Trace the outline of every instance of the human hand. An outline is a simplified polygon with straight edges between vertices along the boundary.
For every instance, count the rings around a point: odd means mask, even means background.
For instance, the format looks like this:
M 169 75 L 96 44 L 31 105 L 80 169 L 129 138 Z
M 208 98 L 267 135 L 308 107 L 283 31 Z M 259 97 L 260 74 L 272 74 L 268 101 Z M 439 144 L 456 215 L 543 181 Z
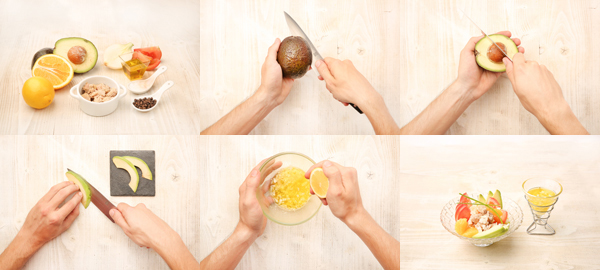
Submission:
M 351 223 L 363 214 L 364 214 L 365 210 L 363 206 L 358 183 L 357 172 L 355 168 L 349 167 L 345 167 L 331 161 L 325 160 L 314 165 L 306 172 L 305 176 L 308 180 L 312 171 L 316 168 L 321 167 L 325 175 L 329 180 L 329 187 L 327 192 L 326 199 L 321 199 L 324 205 L 328 205 L 330 208 L 332 213 L 346 224 Z M 311 187 L 311 194 L 315 194 Z
M 502 74 L 500 73 L 488 71 L 478 66 L 475 57 L 475 44 L 486 36 L 482 35 L 480 36 L 471 38 L 460 54 L 458 77 L 456 81 L 461 87 L 467 90 L 473 100 L 475 100 L 479 98 L 488 91 Z M 497 33 L 504 35 L 510 38 L 512 34 L 510 31 L 502 31 Z M 521 40 L 517 38 L 513 38 L 513 40 L 517 46 L 521 46 Z M 524 48 L 518 47 L 519 52 L 524 53 Z
M 264 101 L 274 106 L 280 105 L 285 99 L 289 95 L 294 79 L 288 78 L 283 78 L 283 75 L 281 67 L 277 61 L 277 53 L 282 42 L 277 38 L 271 47 L 269 47 L 267 56 L 261 70 L 261 84 L 256 94 Z
M 157 250 L 170 245 L 171 240 L 180 238 L 178 234 L 165 222 L 157 216 L 142 203 L 134 207 L 132 207 L 125 203 L 119 203 L 116 209 L 111 209 L 109 213 L 115 222 L 131 240 L 142 247 L 151 248 Z
M 52 187 L 38 202 L 30 211 L 27 216 L 20 233 L 25 234 L 27 239 L 35 246 L 40 247 L 58 236 L 68 229 L 79 214 L 79 203 L 82 199 L 82 195 L 79 191 L 79 187 L 72 182 L 68 181 L 64 181 Z M 59 208 L 59 205 L 71 194 L 77 192 L 72 198 Z
M 359 107 L 366 102 L 368 102 L 374 98 L 380 96 L 377 92 L 364 76 L 358 71 L 350 60 L 345 60 L 343 61 L 328 57 L 323 60 L 325 61 L 318 60 L 315 64 L 320 74 L 318 78 L 321 80 L 325 80 L 327 89 L 332 93 L 334 98 L 342 103 L 346 106 L 350 103 L 358 105 Z
M 264 160 L 251 170 L 251 171 L 244 182 L 243 182 L 239 188 L 239 206 L 240 218 L 237 229 L 243 229 L 250 233 L 255 238 L 263 234 L 267 223 L 267 219 L 263 214 L 262 210 L 256 196 L 256 190 L 260 187 L 262 176 L 259 170 L 260 166 L 263 164 Z M 268 166 L 270 168 L 275 168 L 271 162 Z M 262 174 L 266 177 L 269 174 Z M 277 166 L 281 166 L 280 161 Z

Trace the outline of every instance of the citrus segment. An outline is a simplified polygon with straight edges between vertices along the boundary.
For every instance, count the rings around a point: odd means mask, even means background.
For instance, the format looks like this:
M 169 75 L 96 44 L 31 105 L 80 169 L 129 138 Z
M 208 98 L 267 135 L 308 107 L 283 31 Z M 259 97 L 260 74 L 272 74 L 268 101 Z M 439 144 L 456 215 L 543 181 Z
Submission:
M 41 77 L 45 78 L 50 81 L 54 89 L 59 89 L 65 86 L 72 80 L 74 73 L 73 68 L 66 59 L 60 56 L 53 54 L 49 54 L 41 57 L 36 61 L 32 70 L 32 75 Z
M 310 177 L 310 184 L 313 191 L 319 198 L 326 198 L 327 193 L 329 185 L 329 183 L 328 179 L 325 175 L 322 168 L 316 168 L 311 172 Z
M 456 232 L 460 235 L 462 235 L 466 232 L 468 228 L 468 224 L 467 219 L 463 218 L 456 221 L 455 228 Z

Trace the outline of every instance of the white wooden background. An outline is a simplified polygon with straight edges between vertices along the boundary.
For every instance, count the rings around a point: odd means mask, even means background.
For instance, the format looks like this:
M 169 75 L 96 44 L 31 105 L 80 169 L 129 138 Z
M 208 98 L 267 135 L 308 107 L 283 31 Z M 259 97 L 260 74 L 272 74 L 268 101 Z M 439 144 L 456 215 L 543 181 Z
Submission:
M 598 207 L 592 201 L 600 195 L 598 180 L 600 173 L 600 137 L 491 136 L 463 137 L 401 137 L 400 142 L 401 151 L 399 207 L 400 218 L 401 269 L 595 269 L 599 265 L 600 237 Z M 484 248 L 476 247 L 446 231 L 440 221 L 440 213 L 444 205 L 461 191 L 484 191 L 500 189 L 504 197 L 516 201 L 524 212 L 524 218 L 521 227 L 506 239 Z M 526 228 L 532 223 L 532 216 L 521 188 L 523 180 L 537 176 L 559 178 L 564 190 L 549 220 L 557 233 L 552 236 L 534 236 L 526 234 Z
M 122 201 L 131 205 L 143 203 L 181 235 L 184 242 L 196 259 L 200 259 L 201 243 L 199 229 L 201 222 L 201 217 L 198 207 L 200 203 L 200 171 L 197 165 L 199 161 L 206 158 L 206 154 L 202 152 L 197 137 L 137 136 L 0 136 L 0 170 L 3 176 L 0 182 L 0 227 L 0 250 L 4 250 L 22 226 L 29 211 L 37 202 L 53 185 L 66 180 L 65 173 L 68 167 L 84 177 L 115 205 Z M 87 210 L 80 206 L 80 215 L 66 232 L 46 245 L 31 258 L 24 269 L 110 269 L 170 269 L 157 253 L 145 248 L 141 248 L 128 238 L 117 225 L 111 222 L 91 203 Z M 156 197 L 110 197 L 109 152 L 110 150 L 156 150 Z
M 0 134 L 58 134 L 87 134 L 91 135 L 108 134 L 162 134 L 193 135 L 200 133 L 200 109 L 197 102 L 200 98 L 199 89 L 199 2 L 195 0 L 162 1 L 158 0 L 141 1 L 33 1 L 1 0 L 0 5 L 0 47 L 2 53 L 0 60 Z M 160 103 L 153 111 L 145 114 L 135 111 L 130 104 L 138 95 L 131 93 L 119 101 L 119 108 L 110 115 L 103 117 L 88 116 L 79 109 L 79 102 L 69 95 L 68 90 L 88 76 L 98 75 L 109 76 L 126 87 L 129 82 L 121 70 L 111 70 L 103 65 L 103 52 L 109 46 L 116 43 L 124 44 L 132 41 L 136 47 L 159 46 L 163 53 L 162 63 L 169 69 L 159 77 L 148 94 L 154 93 L 164 82 L 171 80 L 175 82 L 174 86 L 164 94 Z M 93 42 L 99 51 L 99 58 L 93 71 L 75 76 L 70 84 L 57 91 L 54 101 L 50 106 L 42 110 L 36 110 L 26 105 L 21 94 L 23 84 L 31 75 L 31 63 L 34 53 L 45 47 L 53 47 L 58 38 L 80 36 Z
M 230 0 L 226 1 L 201 1 L 200 12 L 200 36 L 201 42 L 200 83 L 202 91 L 200 105 L 202 112 L 201 125 L 203 129 L 211 125 L 255 92 L 260 84 L 260 71 L 269 47 L 276 38 L 283 39 L 291 34 L 282 12 L 287 11 L 305 31 L 322 56 L 351 60 L 357 68 L 383 96 L 392 114 L 398 118 L 400 114 L 400 85 L 397 79 L 403 71 L 400 64 L 403 47 L 399 28 L 401 16 L 398 6 L 399 1 L 387 0 L 365 1 L 346 1 L 342 0 L 328 1 L 243 1 Z M 303 78 L 296 80 L 290 94 L 282 105 L 272 111 L 268 117 L 253 130 L 252 134 L 374 134 L 373 129 L 365 116 L 359 114 L 350 107 L 345 107 L 334 99 L 325 87 L 325 83 L 317 79 L 317 71 L 308 72 Z
M 399 30 L 399 36 L 394 39 L 398 44 L 392 47 L 401 51 L 401 57 L 394 62 L 396 72 L 394 83 L 399 89 L 400 108 L 393 113 L 399 125 L 405 125 L 417 115 L 449 85 L 456 79 L 460 52 L 470 37 L 480 35 L 480 31 L 458 10 L 459 5 L 487 34 L 505 30 L 511 30 L 514 37 L 520 38 L 526 51 L 525 57 L 547 66 L 563 89 L 564 96 L 578 118 L 591 134 L 600 134 L 600 90 L 600 66 L 598 62 L 600 58 L 600 37 L 600 0 L 580 0 L 574 1 L 562 0 L 548 1 L 526 0 L 456 0 L 440 1 L 436 0 L 414 1 L 400 1 L 398 17 L 402 19 L 393 28 Z M 508 78 L 502 77 L 493 88 L 467 110 L 449 130 L 448 134 L 548 134 L 533 116 L 523 108 L 515 94 Z
M 398 178 L 399 137 L 329 136 L 242 136 L 212 136 L 204 143 L 208 157 L 200 163 L 200 171 L 204 172 L 205 177 L 201 179 L 202 201 L 200 205 L 201 219 L 199 229 L 201 241 L 201 257 L 205 257 L 230 235 L 239 220 L 238 199 L 238 189 L 252 168 L 262 160 L 280 152 L 291 151 L 304 153 L 317 162 L 326 159 L 330 159 L 343 165 L 355 167 L 358 171 L 359 183 L 363 204 L 377 222 L 395 238 L 399 238 L 399 215 L 395 199 L 400 188 Z M 322 207 L 315 217 L 305 223 L 295 226 L 285 226 L 269 221 L 264 234 L 250 247 L 237 269 L 381 269 L 376 259 L 358 237 L 330 212 L 327 207 Z

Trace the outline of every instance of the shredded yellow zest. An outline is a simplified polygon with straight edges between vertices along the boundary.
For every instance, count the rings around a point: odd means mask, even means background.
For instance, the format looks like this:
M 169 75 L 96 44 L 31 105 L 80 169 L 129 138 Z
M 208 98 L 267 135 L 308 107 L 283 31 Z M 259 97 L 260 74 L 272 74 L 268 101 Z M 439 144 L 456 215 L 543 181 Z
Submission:
M 305 173 L 303 170 L 293 167 L 288 167 L 283 169 L 274 176 L 270 188 L 270 192 L 274 202 L 285 209 L 294 210 L 302 208 L 307 202 L 310 197 L 310 181 L 304 177 Z

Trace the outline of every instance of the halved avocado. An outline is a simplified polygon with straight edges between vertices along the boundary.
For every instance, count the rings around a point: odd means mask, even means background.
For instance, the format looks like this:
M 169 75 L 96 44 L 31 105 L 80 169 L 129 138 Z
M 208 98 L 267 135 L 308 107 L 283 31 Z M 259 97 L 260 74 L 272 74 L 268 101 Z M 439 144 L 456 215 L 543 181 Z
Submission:
M 66 172 L 66 176 L 68 180 L 73 182 L 74 183 L 79 187 L 82 194 L 81 204 L 86 208 L 88 207 L 91 200 L 91 190 L 89 186 L 83 177 L 78 174 L 70 170 Z
M 502 61 L 504 56 L 502 53 L 488 38 L 484 37 L 477 43 L 475 47 L 476 57 L 476 61 L 479 66 L 487 70 L 494 72 L 506 72 L 506 67 Z M 518 54 L 518 49 L 516 45 L 509 37 L 499 34 L 493 34 L 488 36 L 505 51 L 508 56 L 512 59 L 517 52 Z
M 283 40 L 280 45 L 277 56 L 277 61 L 280 65 L 282 69 L 283 77 L 295 79 L 300 78 L 305 75 L 312 63 L 312 52 L 310 47 L 302 37 L 296 36 L 290 36 Z
M 115 156 L 112 160 L 115 166 L 118 168 L 126 170 L 129 173 L 130 177 L 130 181 L 129 185 L 131 189 L 132 189 L 134 193 L 138 190 L 137 189 L 139 182 L 139 175 L 136 168 L 135 167 L 131 162 L 124 158 L 120 156 Z
M 75 73 L 84 73 L 89 71 L 94 68 L 98 58 L 98 51 L 93 43 L 86 39 L 78 37 L 70 37 L 58 40 L 55 44 L 55 47 L 53 53 L 64 57 L 69 60 L 69 61 L 73 67 Z
M 153 176 L 151 171 L 149 167 L 145 161 L 139 158 L 131 156 L 124 156 L 122 157 L 126 159 L 141 170 L 142 174 L 142 178 L 143 177 L 149 180 L 153 180 Z

